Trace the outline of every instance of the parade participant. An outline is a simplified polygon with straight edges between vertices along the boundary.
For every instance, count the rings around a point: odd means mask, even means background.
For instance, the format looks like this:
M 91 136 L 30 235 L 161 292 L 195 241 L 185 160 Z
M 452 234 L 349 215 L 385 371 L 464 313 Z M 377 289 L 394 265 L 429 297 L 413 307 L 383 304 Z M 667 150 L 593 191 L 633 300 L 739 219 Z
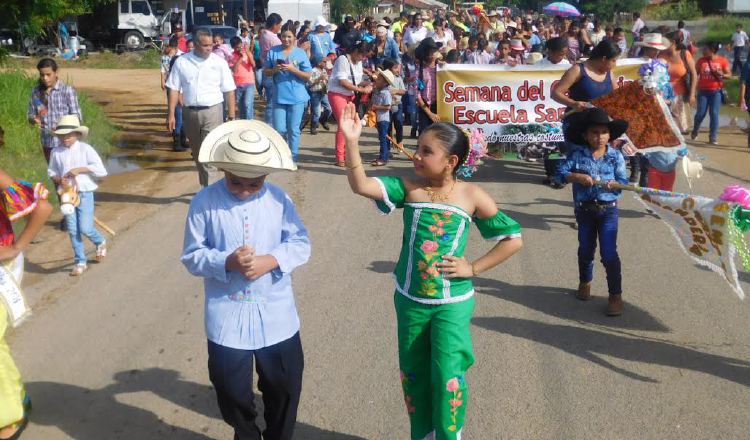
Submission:
M 499 15 L 496 10 L 492 10 L 487 14 L 490 24 L 490 28 L 493 33 L 498 32 L 504 33 L 506 29 L 504 22 L 497 19 Z
M 244 45 L 240 37 L 233 37 L 230 41 L 233 51 L 231 58 L 229 60 L 229 65 L 232 72 L 236 87 L 235 93 L 239 112 L 239 119 L 254 119 L 254 113 L 255 72 L 254 74 L 255 64 L 251 47 Z
M 234 429 L 234 438 L 240 440 L 260 439 L 287 440 L 293 437 L 302 384 L 303 360 L 299 321 L 292 286 L 291 273 L 310 258 L 310 244 L 307 232 L 290 197 L 278 186 L 265 182 L 267 175 L 277 171 L 295 169 L 290 150 L 280 135 L 269 126 L 259 121 L 238 120 L 224 123 L 208 134 L 200 148 L 198 161 L 224 171 L 224 177 L 196 194 L 190 204 L 185 227 L 184 243 L 181 261 L 190 273 L 204 279 L 205 305 L 205 326 L 208 348 L 208 369 L 223 420 Z M 254 362 L 264 407 L 265 430 L 262 434 L 256 423 L 257 412 L 253 392 L 253 366 Z
M 391 125 L 395 133 L 395 140 L 400 144 L 403 139 L 403 126 L 404 120 L 402 98 L 406 93 L 406 86 L 401 75 L 401 65 L 394 61 L 388 59 L 383 62 L 383 70 L 389 70 L 393 75 L 393 83 L 390 88 L 392 99 L 392 105 L 390 111 L 390 117 Z M 389 135 L 391 131 L 389 128 Z
M 429 31 L 423 24 L 423 19 L 421 14 L 417 12 L 413 17 L 411 26 L 407 27 L 404 33 L 404 41 L 406 46 L 410 47 L 418 45 L 420 42 L 426 38 Z
M 458 180 L 456 176 L 470 154 L 469 138 L 454 124 L 442 123 L 433 124 L 420 134 L 413 162 L 416 176 L 407 178 L 388 176 L 375 178 L 367 177 L 363 168 L 358 143 L 362 128 L 354 107 L 349 103 L 340 121 L 347 140 L 347 163 L 349 184 L 354 193 L 376 201 L 379 211 L 389 214 L 399 208 L 404 209 L 404 229 L 401 253 L 395 270 L 396 290 L 394 297 L 397 318 L 399 363 L 404 397 L 411 427 L 410 439 L 461 439 L 467 404 L 467 384 L 465 376 L 474 359 L 469 330 L 474 304 L 474 291 L 471 279 L 505 261 L 522 247 L 521 226 L 498 210 L 495 201 L 479 186 Z M 469 228 L 472 222 L 476 223 L 483 238 L 497 243 L 488 253 L 472 262 L 465 258 Z
M 628 53 L 627 42 L 623 28 L 618 27 L 613 30 L 612 40 L 616 43 L 620 50 L 620 58 L 626 58 Z
M 571 23 L 566 34 L 568 45 L 568 52 L 567 57 L 571 64 L 575 64 L 581 56 L 582 43 L 580 37 L 580 29 L 576 23 Z
M 562 37 L 557 37 L 550 39 L 547 43 L 547 57 L 534 65 L 542 66 L 563 65 L 571 65 L 567 58 L 567 39 Z M 552 159 L 548 156 L 554 151 L 551 149 L 545 149 L 544 158 L 545 178 L 542 182 L 546 185 L 550 185 L 554 188 L 560 188 L 563 186 L 556 181 L 555 177 L 560 160 L 558 159 Z M 565 151 L 563 145 L 558 144 L 560 150 Z
M 346 46 L 347 44 L 346 38 L 351 32 L 355 30 L 355 19 L 351 16 L 346 16 L 343 22 L 335 31 L 333 39 L 334 43 L 340 46 Z
M 310 95 L 311 118 L 310 131 L 310 135 L 316 135 L 318 124 L 322 125 L 325 130 L 330 130 L 327 121 L 332 113 L 332 110 L 327 95 L 327 85 L 329 78 L 327 72 L 327 67 L 332 65 L 328 59 L 321 59 L 316 67 L 312 68 L 310 77 L 307 84 Z M 321 116 L 321 107 L 323 108 Z
M 621 264 L 617 249 L 618 212 L 617 203 L 621 191 L 612 189 L 612 183 L 626 184 L 628 180 L 626 172 L 624 159 L 620 151 L 611 147 L 608 142 L 621 136 L 627 130 L 628 124 L 625 120 L 612 120 L 605 111 L 598 108 L 589 108 L 571 116 L 565 135 L 567 141 L 582 146 L 569 153 L 557 173 L 558 182 L 573 183 L 573 194 L 576 220 L 578 225 L 578 250 L 579 284 L 577 296 L 581 300 L 588 300 L 591 295 L 591 282 L 593 278 L 593 262 L 598 237 L 602 262 L 606 270 L 609 297 L 606 312 L 607 316 L 619 316 L 623 308 L 621 278 Z
M 212 38 L 213 40 L 213 46 L 212 53 L 216 54 L 220 58 L 228 62 L 229 62 L 232 56 L 232 49 L 230 45 L 226 44 L 222 35 L 218 33 L 214 33 Z
M 436 42 L 442 43 L 441 52 L 445 53 L 445 52 L 456 47 L 456 44 L 453 33 L 450 29 L 446 27 L 446 22 L 442 19 L 436 19 L 433 24 L 433 31 L 428 33 L 428 36 L 432 38 Z
M 328 98 L 332 108 L 335 119 L 339 120 L 346 104 L 354 101 L 359 95 L 372 93 L 372 86 L 367 82 L 363 82 L 363 72 L 362 61 L 372 50 L 372 45 L 361 40 L 355 40 L 348 49 L 348 53 L 341 55 L 336 59 L 328 84 Z M 345 140 L 339 124 L 336 132 L 335 151 L 335 165 L 341 167 L 345 167 Z
M 3 282 L 13 282 L 17 285 L 21 283 L 19 269 L 23 263 L 23 252 L 42 228 L 52 211 L 52 205 L 46 201 L 48 192 L 40 182 L 34 185 L 12 178 L 0 168 L 0 223 L 0 270 L 6 271 Z M 31 405 L 29 397 L 25 391 L 21 376 L 11 356 L 9 347 L 4 336 L 9 323 L 9 315 L 4 308 L 0 306 L 0 409 L 0 439 L 7 440 L 19 438 L 29 422 L 28 415 Z M 28 218 L 26 224 L 16 236 L 12 223 L 24 217 Z M 4 144 L 4 130 L 0 126 L 0 149 Z
M 307 38 L 310 43 L 311 61 L 311 65 L 316 66 L 324 59 L 331 55 L 335 55 L 335 51 L 333 41 L 329 32 L 330 25 L 323 16 L 318 16 L 315 21 L 314 26 L 314 32 L 309 33 Z
M 281 35 L 282 44 L 274 47 L 268 51 L 265 61 L 264 76 L 273 79 L 275 85 L 274 100 L 274 111 L 273 115 L 274 127 L 288 143 L 291 149 L 293 159 L 296 163 L 299 146 L 300 128 L 305 109 L 310 98 L 304 83 L 309 80 L 312 70 L 309 59 L 303 50 L 295 46 L 295 37 L 291 30 L 285 30 Z
M 194 160 L 196 160 L 201 142 L 208 132 L 223 122 L 223 102 L 227 103 L 228 114 L 227 118 L 232 121 L 235 117 L 235 83 L 227 62 L 212 53 L 212 42 L 211 33 L 204 29 L 199 29 L 194 32 L 195 46 L 192 51 L 178 58 L 174 64 L 166 85 L 170 89 L 167 125 L 169 130 L 175 130 L 175 109 L 178 102 L 178 91 L 182 91 L 184 106 L 183 112 L 185 128 L 192 151 Z M 200 185 L 204 187 L 208 185 L 208 169 L 196 161 Z
M 252 53 L 254 43 L 253 33 L 252 35 L 247 27 L 244 26 L 240 28 L 240 33 L 239 37 L 243 45 L 249 47 L 249 49 Z M 231 39 L 230 44 L 231 46 Z
M 486 39 L 482 38 L 477 41 L 477 49 L 469 53 L 466 57 L 466 63 L 468 64 L 485 65 L 493 63 L 495 59 L 494 55 L 488 51 L 488 42 Z
M 696 62 L 696 68 L 698 79 L 697 109 L 695 115 L 690 139 L 696 140 L 701 125 L 708 112 L 710 120 L 709 127 L 709 144 L 714 145 L 718 144 L 717 138 L 719 122 L 719 113 L 722 102 L 722 91 L 725 79 L 731 78 L 732 74 L 728 60 L 724 57 L 718 54 L 721 44 L 713 42 L 707 42 L 703 48 L 703 57 Z
M 582 63 L 574 65 L 564 73 L 556 88 L 552 92 L 552 97 L 555 101 L 568 107 L 568 109 L 582 110 L 588 107 L 590 101 L 606 94 L 619 87 L 612 72 L 620 53 L 618 46 L 613 41 L 605 40 L 597 45 L 592 51 L 589 59 Z
M 39 81 L 32 91 L 27 113 L 28 120 L 40 128 L 41 142 L 45 159 L 48 164 L 52 149 L 60 145 L 60 141 L 52 132 L 59 119 L 63 116 L 69 114 L 75 114 L 82 121 L 82 115 L 75 88 L 59 80 L 58 67 L 57 63 L 51 58 L 43 58 L 36 64 L 39 75 Z
M 441 45 L 428 37 L 421 42 L 415 51 L 415 57 L 417 61 L 417 90 L 416 101 L 419 112 L 419 130 L 420 134 L 430 125 L 435 122 L 440 122 L 440 118 L 437 113 L 437 62 L 439 58 L 439 50 Z
M 259 39 L 260 53 L 260 58 L 261 64 L 264 64 L 269 50 L 273 47 L 283 44 L 277 35 L 280 32 L 282 19 L 280 15 L 276 13 L 272 13 L 267 16 L 266 20 L 265 29 L 261 30 Z M 273 125 L 274 95 L 275 86 L 272 77 L 263 76 L 262 87 L 266 102 L 265 115 L 265 122 L 270 125 Z
M 399 19 L 392 24 L 390 29 L 394 34 L 399 33 L 403 35 L 409 21 L 408 16 L 409 18 L 408 11 L 404 10 L 399 13 Z
M 735 32 L 731 36 L 731 42 L 730 46 L 733 51 L 733 61 L 731 69 L 732 73 L 740 73 L 742 66 L 742 57 L 743 53 L 750 42 L 750 39 L 744 30 L 742 24 L 737 24 Z
M 64 215 L 74 253 L 75 264 L 69 275 L 80 276 L 87 268 L 87 259 L 83 240 L 83 236 L 87 237 L 96 247 L 96 261 L 102 261 L 107 255 L 107 244 L 105 238 L 96 228 L 94 224 L 94 192 L 98 187 L 93 178 L 105 177 L 107 173 L 100 157 L 91 145 L 80 140 L 88 136 L 89 128 L 81 125 L 76 115 L 66 115 L 61 118 L 54 132 L 61 140 L 61 146 L 53 149 L 48 169 L 48 175 L 58 188 L 67 185 L 71 185 L 77 188 L 79 203 L 70 214 Z
M 510 42 L 510 57 L 516 61 L 512 65 L 524 64 L 526 48 L 521 39 L 511 39 Z
M 589 38 L 591 46 L 596 46 L 600 42 L 605 39 L 607 35 L 606 30 L 602 28 L 600 23 L 598 20 L 593 23 L 593 29 L 589 33 Z
M 181 52 L 186 53 L 190 50 L 192 50 L 188 48 L 188 40 L 186 37 L 181 23 L 177 22 L 174 26 L 174 32 L 170 39 L 175 38 L 178 44 L 178 48 Z
M 687 49 L 678 47 L 676 31 L 666 35 L 669 45 L 667 49 L 660 52 L 659 57 L 668 63 L 668 71 L 670 78 L 670 82 L 673 88 L 675 95 L 671 109 L 674 120 L 682 134 L 687 134 L 690 127 L 689 123 L 690 107 L 695 106 L 697 97 L 697 73 L 692 55 Z
M 377 167 L 386 165 L 390 156 L 390 142 L 388 138 L 391 124 L 390 117 L 390 112 L 392 104 L 392 97 L 390 89 L 395 83 L 395 78 L 393 74 L 390 70 L 382 70 L 378 69 L 377 75 L 375 79 L 373 93 L 371 103 L 371 109 L 376 112 L 376 125 L 378 134 L 380 150 L 378 159 L 374 160 L 370 165 Z
M 172 38 L 166 47 L 164 56 L 162 57 L 161 70 L 161 88 L 166 92 L 167 105 L 169 100 L 169 90 L 166 86 L 166 81 L 173 66 L 177 58 L 183 54 L 178 48 L 178 42 L 176 38 Z M 182 97 L 180 96 L 175 108 L 175 127 L 172 133 L 173 141 L 172 150 L 178 152 L 186 151 L 186 137 L 183 128 L 183 112 Z
M 399 64 L 401 60 L 401 55 L 399 51 L 397 43 L 391 38 L 387 36 L 388 29 L 379 25 L 376 30 L 376 36 L 373 42 L 373 54 L 370 60 L 371 65 L 376 66 L 380 66 L 384 60 L 389 59 L 395 60 Z

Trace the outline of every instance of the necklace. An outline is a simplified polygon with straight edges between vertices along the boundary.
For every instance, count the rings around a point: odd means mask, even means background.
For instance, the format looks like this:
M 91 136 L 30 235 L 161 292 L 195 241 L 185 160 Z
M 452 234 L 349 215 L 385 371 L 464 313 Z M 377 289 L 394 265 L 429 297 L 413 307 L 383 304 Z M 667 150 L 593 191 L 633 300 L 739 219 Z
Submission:
M 424 188 L 428 196 L 432 202 L 446 202 L 449 198 L 455 186 L 456 181 L 454 180 L 449 191 L 445 194 L 440 194 L 435 191 L 431 186 L 425 186 Z

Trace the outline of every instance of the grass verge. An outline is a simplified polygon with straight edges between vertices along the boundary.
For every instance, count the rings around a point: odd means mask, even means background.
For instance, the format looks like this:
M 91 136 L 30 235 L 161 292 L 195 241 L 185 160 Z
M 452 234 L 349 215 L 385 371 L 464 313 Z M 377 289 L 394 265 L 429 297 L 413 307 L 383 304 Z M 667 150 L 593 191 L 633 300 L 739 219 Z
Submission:
M 42 152 L 38 128 L 27 122 L 27 109 L 32 89 L 36 84 L 36 79 L 20 71 L 5 71 L 0 73 L 0 125 L 5 131 L 5 146 L 0 152 L 0 167 L 13 177 L 33 182 L 44 182 L 51 189 L 53 184 L 47 177 L 47 166 Z M 116 130 L 115 126 L 108 120 L 102 108 L 84 93 L 78 92 L 79 99 L 84 119 L 83 123 L 90 128 L 90 134 L 86 142 L 92 145 L 104 159 L 115 148 L 113 140 Z M 51 196 L 50 200 L 56 203 L 56 198 Z
M 82 68 L 105 69 L 156 69 L 160 67 L 160 52 L 155 49 L 147 49 L 147 50 L 135 52 L 127 52 L 119 54 L 111 51 L 105 51 L 93 53 L 75 60 L 67 60 L 57 57 L 56 62 L 63 68 Z M 10 68 L 17 68 L 21 69 L 34 68 L 41 58 L 35 57 L 27 58 L 7 58 L 4 64 Z
M 719 42 L 725 45 L 730 42 L 732 33 L 735 32 L 737 24 L 742 24 L 743 28 L 747 33 L 750 29 L 750 17 L 730 16 L 724 16 L 720 17 L 717 16 L 708 18 L 708 26 L 706 34 L 702 41 L 702 42 L 711 41 Z

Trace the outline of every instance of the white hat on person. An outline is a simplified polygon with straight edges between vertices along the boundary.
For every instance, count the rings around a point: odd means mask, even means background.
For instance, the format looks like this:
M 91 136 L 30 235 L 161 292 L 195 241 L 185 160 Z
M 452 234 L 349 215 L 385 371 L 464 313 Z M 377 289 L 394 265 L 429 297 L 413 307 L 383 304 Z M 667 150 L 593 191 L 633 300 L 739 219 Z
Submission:
M 198 162 L 206 164 L 240 177 L 247 178 L 255 178 L 275 172 L 282 171 L 293 171 L 297 169 L 293 161 L 291 152 L 288 145 L 277 131 L 263 122 L 252 120 L 236 120 L 223 123 L 211 131 L 202 142 L 198 156 Z
M 314 29 L 320 26 L 327 28 L 331 25 L 330 24 L 323 16 L 317 16 L 314 23 L 313 28 Z
M 388 29 L 382 26 L 378 26 L 376 30 L 376 35 L 381 36 L 387 35 L 388 31 Z
M 538 52 L 530 52 L 526 57 L 526 64 L 527 64 L 531 65 L 540 62 L 544 58 L 542 54 Z
M 86 137 L 89 132 L 89 128 L 85 126 L 81 125 L 78 116 L 70 114 L 72 115 L 65 115 L 60 118 L 55 129 L 53 133 L 56 135 L 63 135 L 71 133 L 76 132 L 80 133 L 82 137 Z
M 389 70 L 382 70 L 378 68 L 377 70 L 377 74 L 383 76 L 389 84 L 390 86 L 394 86 L 395 84 L 395 77 L 393 73 Z
M 377 26 L 381 26 L 386 28 L 390 27 L 390 26 L 386 20 L 382 19 L 377 22 Z
M 667 50 L 670 46 L 670 42 L 660 33 L 649 33 L 644 35 L 643 41 L 636 42 L 634 45 L 636 46 L 653 48 L 659 50 Z

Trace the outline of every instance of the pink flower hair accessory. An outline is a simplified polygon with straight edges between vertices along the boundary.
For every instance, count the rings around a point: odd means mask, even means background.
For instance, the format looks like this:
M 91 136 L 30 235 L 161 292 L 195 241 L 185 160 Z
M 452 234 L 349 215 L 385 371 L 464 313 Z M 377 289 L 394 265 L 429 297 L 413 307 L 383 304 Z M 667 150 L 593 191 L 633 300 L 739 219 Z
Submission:
M 746 209 L 750 209 L 750 189 L 742 187 L 738 185 L 731 185 L 726 187 L 720 197 L 720 199 L 729 202 L 733 202 L 739 204 L 742 208 Z
M 467 134 L 469 141 L 469 152 L 465 161 L 458 169 L 456 173 L 458 177 L 470 178 L 477 169 L 483 163 L 481 159 L 486 156 L 488 151 L 487 144 L 483 131 L 477 128 L 472 128 Z

